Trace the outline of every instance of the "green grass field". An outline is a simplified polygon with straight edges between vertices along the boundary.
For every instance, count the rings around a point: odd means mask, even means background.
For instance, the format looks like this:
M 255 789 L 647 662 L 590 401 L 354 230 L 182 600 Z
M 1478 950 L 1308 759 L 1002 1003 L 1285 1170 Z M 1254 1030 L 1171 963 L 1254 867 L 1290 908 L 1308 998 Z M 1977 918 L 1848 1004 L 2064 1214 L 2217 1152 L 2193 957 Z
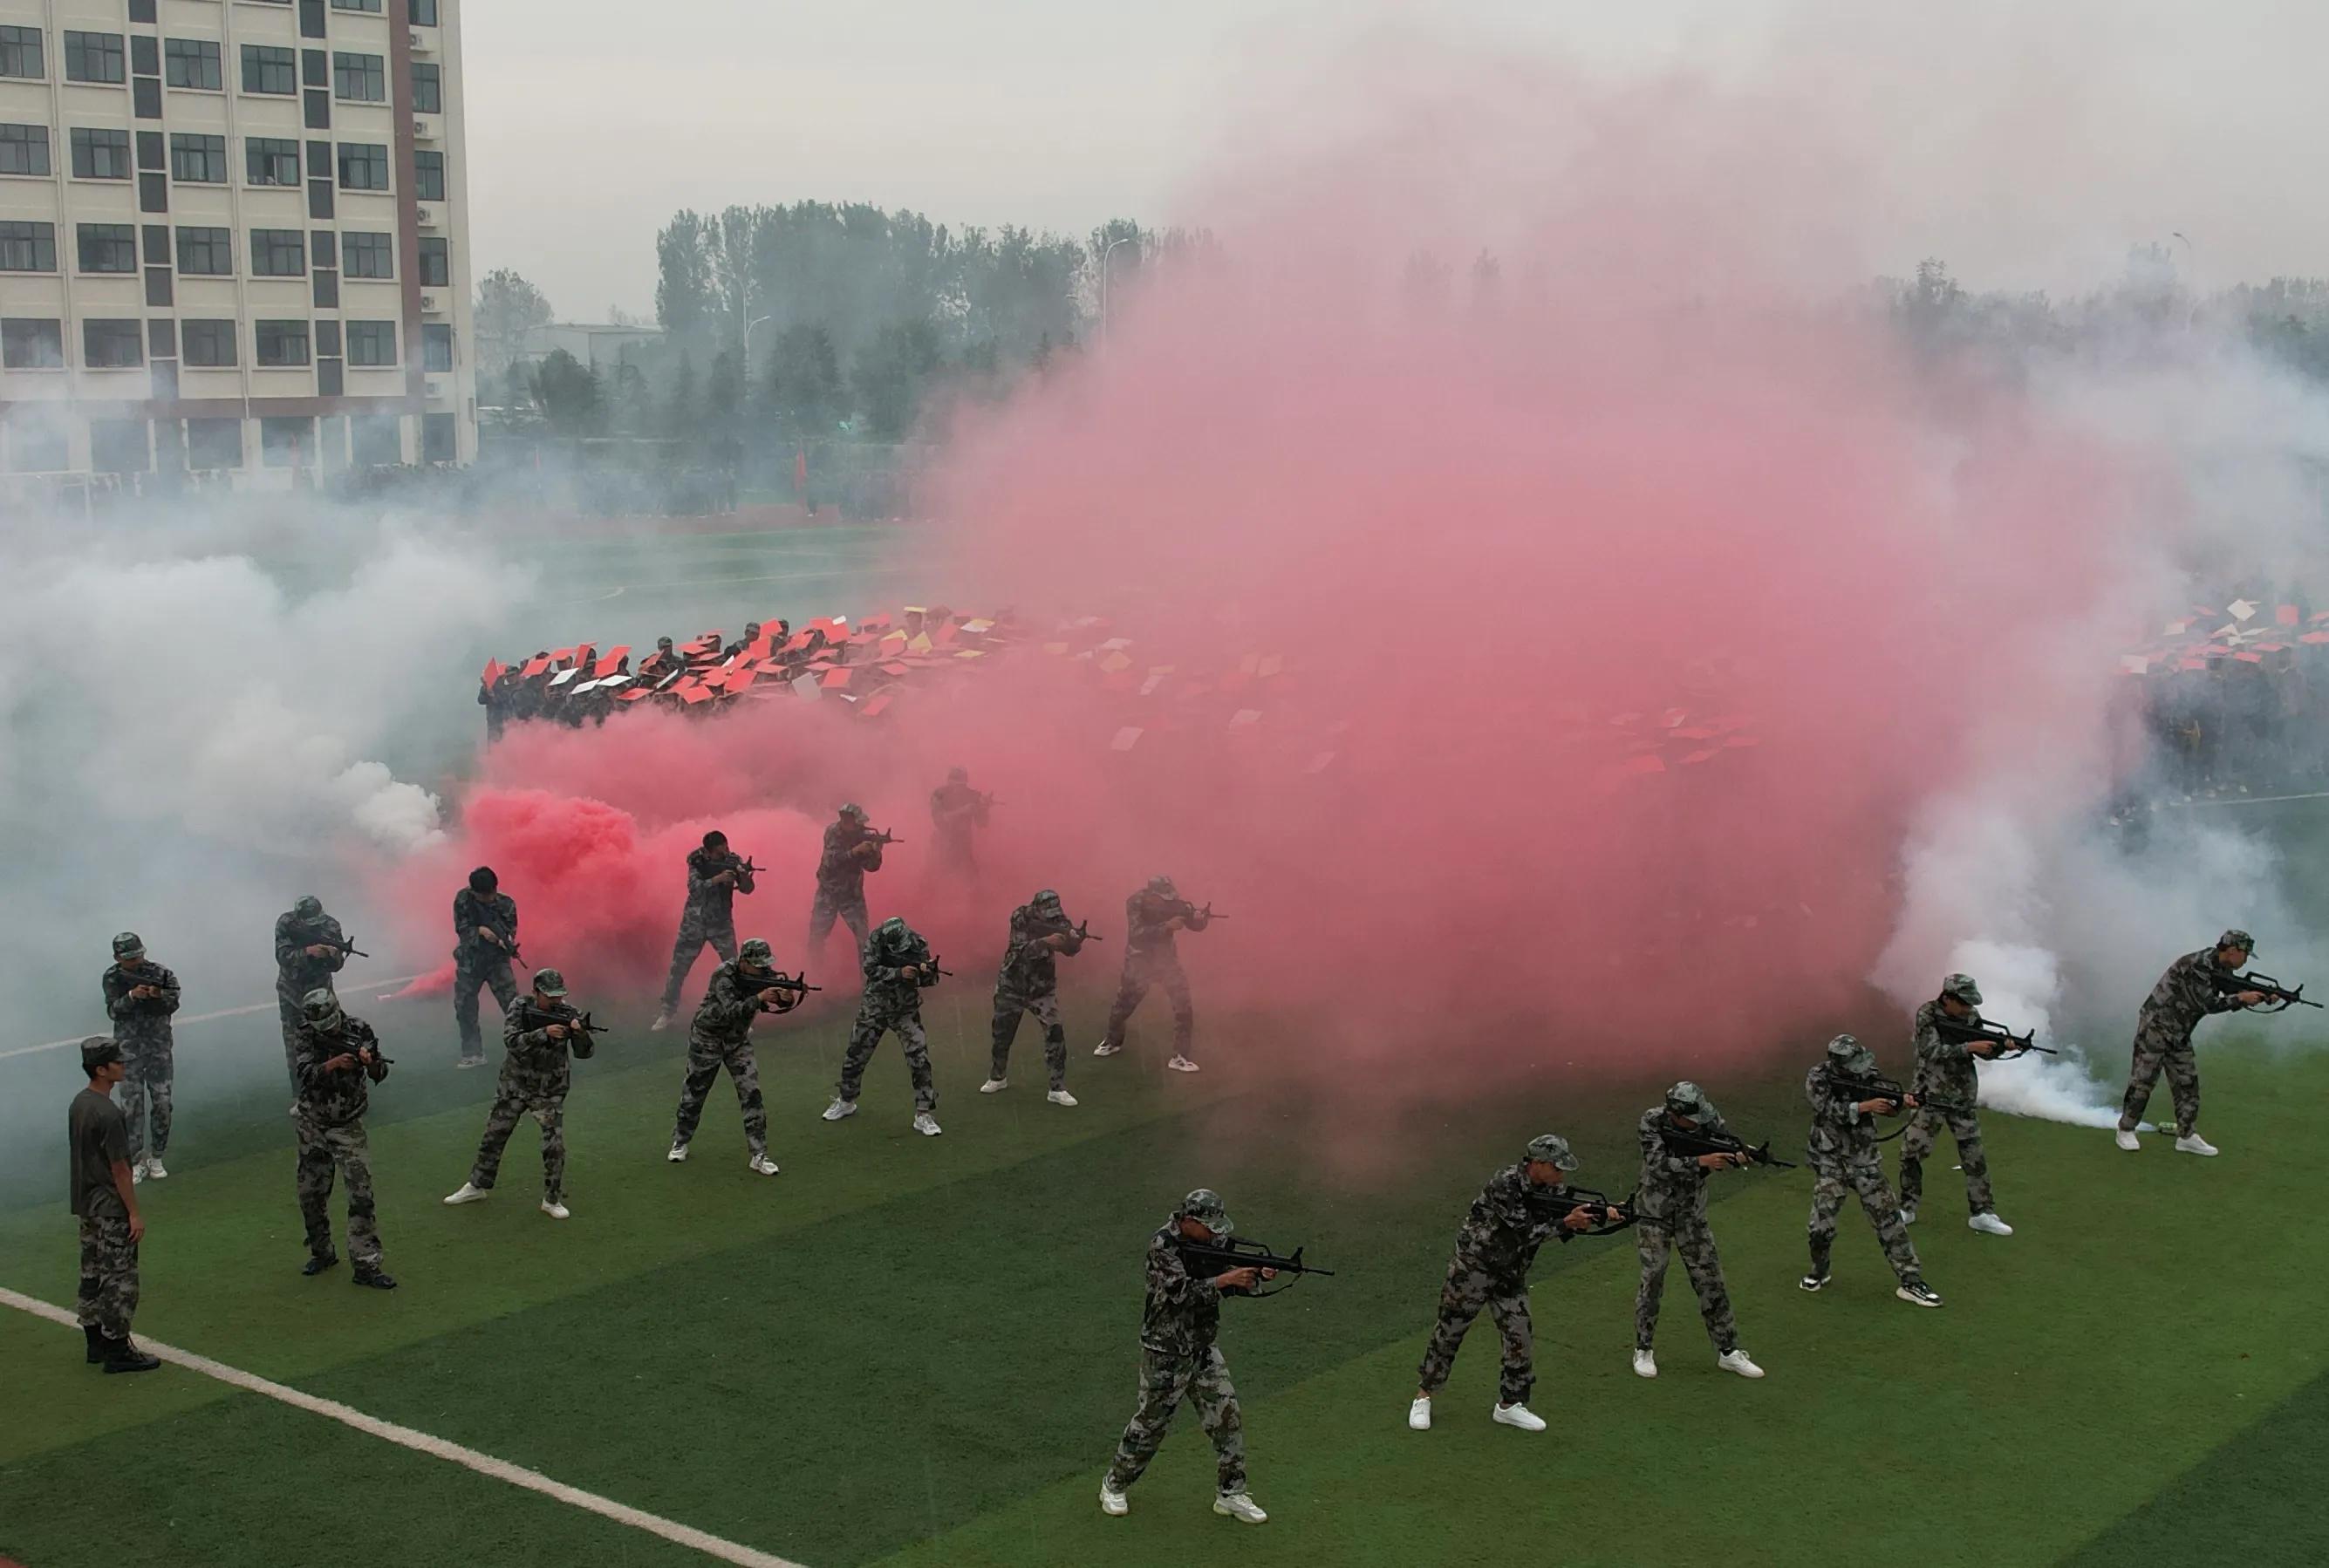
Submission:
M 1680 1266 L 1670 1279 L 1657 1382 L 1629 1372 L 1634 1248 L 1627 1237 L 1546 1248 L 1534 1288 L 1542 1438 L 1490 1424 L 1495 1338 L 1477 1329 L 1428 1435 L 1403 1424 L 1448 1242 L 1477 1184 L 1530 1133 L 1554 1127 L 1579 1142 L 1589 1186 L 1631 1188 L 1630 1124 L 1658 1083 L 1513 1094 L 1364 1131 L 1240 1067 L 1241 1019 L 1215 1032 L 1202 1078 L 1165 1075 L 1155 1031 L 1109 1062 L 1084 1056 L 1093 1000 L 1075 999 L 1074 1111 L 1044 1105 L 1033 1038 L 1011 1093 L 983 1098 L 976 1007 L 932 1010 L 945 1136 L 911 1135 L 903 1065 L 885 1045 L 855 1121 L 820 1123 L 846 1016 L 764 1028 L 759 1052 L 783 1176 L 750 1176 L 724 1084 L 685 1166 L 663 1161 L 682 1046 L 675 1036 L 618 1035 L 581 1073 L 569 1112 L 570 1222 L 541 1216 L 534 1133 L 520 1129 L 491 1203 L 448 1210 L 438 1200 L 465 1177 L 491 1083 L 453 1071 L 441 1002 L 368 1009 L 403 1064 L 376 1096 L 372 1137 L 392 1295 L 306 1278 L 280 1100 L 216 1103 L 182 1131 L 167 1183 L 149 1184 L 141 1333 L 805 1564 L 1178 1564 L 1229 1550 L 1318 1563 L 1474 1564 L 1524 1549 L 1569 1563 L 2324 1562 L 2329 1541 L 2310 1460 L 2329 1431 L 2329 1393 L 2315 1298 L 2329 1226 L 2315 1108 L 2329 1091 L 2329 1054 L 2268 1055 L 2263 1028 L 2202 1046 L 2214 1161 L 2177 1155 L 2159 1138 L 2130 1158 L 2093 1130 L 1991 1117 L 1992 1165 L 2013 1239 L 1967 1232 L 1944 1158 L 1915 1235 L 1945 1310 L 1900 1304 L 1866 1225 L 1848 1210 L 1829 1291 L 1799 1293 L 1808 1172 L 1755 1172 L 1720 1180 L 1714 1221 L 1746 1345 L 1770 1375 L 1752 1385 L 1717 1373 Z M 123 1379 L 85 1368 L 73 1331 L 0 1310 L 0 1553 L 27 1564 L 297 1564 L 354 1554 L 382 1563 L 644 1563 L 708 1560 L 646 1535 L 177 1367 Z M 1276 1300 L 1228 1304 L 1222 1344 L 1244 1400 L 1254 1492 L 1273 1519 L 1256 1532 L 1211 1514 L 1211 1450 L 1185 1413 L 1124 1519 L 1102 1517 L 1094 1492 L 1131 1399 L 1144 1239 L 1185 1188 L 1221 1188 L 1243 1229 L 1340 1271 Z M 61 1195 L 17 1179 L 0 1223 L 0 1285 L 69 1305 L 76 1268 Z M 1709 1083 L 1736 1125 L 1800 1149 L 1799 1066 L 1775 1064 L 1759 1082 Z

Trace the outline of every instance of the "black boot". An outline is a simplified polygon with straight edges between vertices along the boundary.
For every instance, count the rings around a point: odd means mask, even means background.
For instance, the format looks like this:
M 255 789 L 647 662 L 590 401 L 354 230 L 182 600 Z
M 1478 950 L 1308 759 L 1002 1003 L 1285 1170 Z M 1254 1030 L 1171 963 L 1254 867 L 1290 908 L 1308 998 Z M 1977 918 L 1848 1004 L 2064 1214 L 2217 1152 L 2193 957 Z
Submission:
M 394 1290 L 398 1282 L 376 1263 L 357 1265 L 353 1275 L 353 1284 L 386 1291 Z
M 86 1360 L 88 1364 L 96 1365 L 103 1363 L 107 1356 L 102 1330 L 93 1325 L 85 1325 L 84 1329 L 87 1344 Z
M 339 1261 L 335 1252 L 312 1255 L 303 1266 L 301 1272 L 304 1276 L 313 1277 L 336 1265 Z
M 104 1371 L 108 1374 L 143 1372 L 156 1369 L 161 1365 L 158 1359 L 145 1353 L 126 1336 L 118 1339 L 106 1339 L 105 1346 Z

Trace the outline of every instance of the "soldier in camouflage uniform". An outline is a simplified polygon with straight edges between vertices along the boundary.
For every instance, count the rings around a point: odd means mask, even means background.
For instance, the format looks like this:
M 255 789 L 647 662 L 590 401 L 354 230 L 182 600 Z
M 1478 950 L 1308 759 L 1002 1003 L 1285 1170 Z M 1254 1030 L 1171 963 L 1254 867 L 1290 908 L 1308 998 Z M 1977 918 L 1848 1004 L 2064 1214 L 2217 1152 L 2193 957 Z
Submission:
M 850 928 L 862 953 L 870 928 L 864 893 L 864 876 L 882 869 L 883 845 L 869 827 L 863 806 L 851 803 L 839 806 L 836 820 L 825 829 L 807 933 L 807 946 L 812 962 L 822 959 L 826 941 L 837 917 Z
M 1248 1495 L 1241 1416 L 1237 1396 L 1217 1344 L 1221 1300 L 1224 1295 L 1245 1294 L 1275 1272 L 1240 1266 L 1202 1279 L 1192 1274 L 1182 1249 L 1183 1240 L 1203 1244 L 1231 1235 L 1233 1227 L 1219 1195 L 1202 1188 L 1191 1192 L 1148 1243 L 1137 1401 L 1100 1489 L 1100 1507 L 1111 1516 L 1127 1513 L 1127 1488 L 1140 1478 L 1156 1452 L 1183 1398 L 1193 1397 L 1201 1424 L 1215 1447 L 1218 1463 L 1215 1512 L 1255 1525 L 1268 1517 Z
M 1044 1029 L 1044 1051 L 1050 1080 L 1049 1103 L 1073 1107 L 1078 1102 L 1065 1090 L 1066 1038 L 1058 1012 L 1056 958 L 1079 953 L 1086 939 L 1067 919 L 1058 893 L 1044 888 L 1027 905 L 1017 907 L 1011 915 L 1008 944 L 997 979 L 993 1016 L 991 1075 L 980 1092 L 995 1093 L 1007 1087 L 1009 1054 L 1023 1015 L 1032 1012 Z
M 344 1177 L 347 1189 L 347 1234 L 355 1284 L 393 1290 L 397 1282 L 382 1270 L 366 1136 L 362 1119 L 368 1107 L 369 1084 L 385 1080 L 390 1066 L 370 1025 L 345 1014 L 331 991 L 317 989 L 304 999 L 296 1055 L 300 1093 L 294 1117 L 298 1139 L 297 1188 L 310 1257 L 301 1272 L 316 1276 L 337 1263 L 327 1205 L 337 1172 Z
M 724 962 L 733 962 L 738 953 L 732 905 L 735 892 L 753 893 L 756 882 L 745 859 L 733 853 L 723 832 L 715 830 L 705 834 L 699 848 L 686 856 L 687 896 L 658 1012 L 649 1028 L 661 1032 L 674 1020 L 684 981 L 704 945 L 709 943 Z
M 71 1210 L 79 1220 L 80 1276 L 76 1319 L 84 1329 L 87 1364 L 101 1365 L 108 1374 L 152 1370 L 160 1364 L 128 1338 L 139 1291 L 137 1254 L 145 1226 L 137 1205 L 126 1120 L 110 1097 L 113 1086 L 123 1079 L 126 1064 L 122 1046 L 100 1035 L 85 1038 L 80 1045 L 87 1086 L 73 1097 L 68 1117 Z
M 162 1160 L 169 1141 L 173 1118 L 174 1045 L 171 1018 L 180 1006 L 180 985 L 172 971 L 146 960 L 141 938 L 127 931 L 113 938 L 114 962 L 100 978 L 107 1013 L 114 1025 L 114 1038 L 123 1047 L 127 1066 L 120 1109 L 127 1119 L 133 1181 L 167 1177 Z
M 1092 1054 L 1100 1057 L 1117 1054 L 1124 1047 L 1126 1026 L 1153 984 L 1162 984 L 1174 1012 L 1174 1055 L 1165 1065 L 1173 1070 L 1193 1073 L 1200 1068 L 1187 1055 L 1193 1038 L 1193 1013 L 1188 981 L 1176 955 L 1175 931 L 1203 932 L 1212 916 L 1180 899 L 1172 878 L 1159 876 L 1127 899 L 1127 950 L 1118 993 L 1111 1008 L 1104 1038 Z
M 767 1152 L 767 1115 L 750 1037 L 752 1025 L 762 1012 L 787 1012 L 797 1004 L 801 993 L 780 987 L 772 967 L 772 949 L 765 940 L 754 938 L 743 943 L 735 959 L 716 968 L 691 1025 L 686 1069 L 668 1160 L 675 1163 L 685 1160 L 712 1082 L 724 1067 L 738 1096 L 748 1148 L 748 1168 L 755 1173 L 774 1176 L 780 1169 Z
M 338 922 L 325 914 L 319 898 L 303 895 L 290 911 L 279 916 L 275 927 L 275 956 L 278 971 L 276 985 L 287 1067 L 297 1097 L 300 1088 L 297 1055 L 303 1018 L 303 999 L 316 990 L 334 991 L 334 976 L 344 967 L 346 938 Z
M 1834 1085 L 1837 1076 L 1864 1080 L 1878 1068 L 1873 1053 L 1848 1034 L 1832 1039 L 1824 1058 L 1806 1076 L 1806 1093 L 1814 1114 L 1807 1149 L 1815 1179 L 1807 1232 L 1812 1270 L 1799 1282 L 1806 1291 L 1818 1291 L 1828 1283 L 1831 1254 L 1836 1231 L 1836 1217 L 1847 1188 L 1858 1197 L 1899 1279 L 1898 1298 L 1923 1307 L 1940 1307 L 1942 1299 L 1926 1285 L 1898 1207 L 1885 1184 L 1873 1127 L 1875 1114 L 1895 1115 L 1916 1105 L 1914 1094 L 1855 1100 Z
M 470 872 L 466 887 L 457 891 L 452 906 L 456 937 L 453 1005 L 459 1038 L 458 1067 L 480 1066 L 485 1060 L 479 1021 L 477 991 L 481 986 L 490 987 L 505 1020 L 518 996 L 511 965 L 517 946 L 518 913 L 514 899 L 499 892 L 497 877 L 491 868 L 480 866 Z
M 2142 1006 L 2133 1047 L 2133 1063 L 2116 1135 L 2118 1148 L 2132 1151 L 2140 1148 L 2136 1131 L 2163 1068 L 2167 1076 L 2173 1103 L 2179 1151 L 2211 1156 L 2219 1151 L 2195 1131 L 2201 1094 L 2192 1033 L 2205 1016 L 2257 1005 L 2265 1000 L 2263 992 L 2249 990 L 2228 992 L 2219 988 L 2219 977 L 2235 974 L 2254 953 L 2254 939 L 2242 930 L 2223 932 L 2214 947 L 2185 954 L 2169 966 Z
M 1920 1100 L 1972 1107 L 1979 1089 L 1975 1060 L 1994 1057 L 1997 1047 L 1990 1041 L 1952 1042 L 1941 1037 L 1940 1020 L 1977 1025 L 1982 997 L 1977 983 L 1968 974 L 1952 973 L 1945 979 L 1938 997 L 1920 1005 L 1912 1019 L 1912 1047 L 1918 1066 L 1909 1088 Z M 1944 1110 L 1921 1103 L 1912 1113 L 1900 1149 L 1900 1180 L 1903 1223 L 1915 1222 L 1923 1190 L 1923 1162 L 1936 1146 L 1938 1128 L 1946 1127 L 1955 1141 L 1966 1182 L 1972 1230 L 2009 1236 L 2013 1229 L 1996 1215 L 1977 1115 L 1972 1111 Z
M 532 992 L 505 1013 L 504 1023 L 504 1061 L 475 1164 L 467 1182 L 443 1201 L 450 1207 L 482 1200 L 493 1189 L 504 1149 L 519 1122 L 529 1113 L 540 1122 L 544 1178 L 541 1209 L 553 1218 L 562 1220 L 570 1213 L 562 1201 L 565 1153 L 561 1110 L 571 1083 L 570 1057 L 588 1060 L 596 1049 L 592 1034 L 580 1023 L 580 1015 L 564 1001 L 568 991 L 560 971 L 544 967 L 533 975 Z
M 1418 1431 L 1430 1428 L 1432 1398 L 1446 1385 L 1463 1338 L 1484 1308 L 1495 1321 L 1504 1342 L 1498 1398 L 1491 1419 L 1528 1432 L 1542 1432 L 1547 1424 L 1525 1406 L 1533 1385 L 1532 1332 L 1527 1300 L 1527 1275 L 1543 1242 L 1553 1238 L 1565 1244 L 1573 1235 L 1603 1221 L 1616 1225 L 1624 1217 L 1615 1210 L 1568 1206 L 1567 1175 L 1580 1164 L 1567 1140 L 1549 1134 L 1530 1141 L 1520 1161 L 1495 1171 L 1473 1203 L 1459 1230 L 1431 1336 L 1419 1366 L 1418 1391 L 1410 1409 L 1409 1425 Z
M 934 1118 L 937 1097 L 919 1009 L 919 991 L 938 982 L 938 966 L 925 940 L 900 918 L 891 917 L 864 944 L 863 965 L 865 981 L 861 1007 L 845 1056 L 834 1101 L 823 1114 L 825 1121 L 835 1122 L 855 1113 L 863 1070 L 885 1032 L 896 1032 L 910 1069 L 915 1096 L 914 1131 L 935 1137 L 942 1131 Z
M 985 827 L 992 804 L 985 794 L 969 786 L 967 770 L 957 765 L 950 769 L 946 783 L 932 793 L 930 806 L 939 864 L 956 874 L 966 876 L 976 873 L 974 831 Z
M 1750 1378 L 1760 1378 L 1764 1372 L 1741 1350 L 1718 1253 L 1708 1223 L 1707 1178 L 1714 1170 L 1748 1165 L 1751 1157 L 1742 1152 L 1677 1153 L 1667 1146 L 1665 1129 L 1704 1134 L 1726 1131 L 1719 1112 L 1697 1084 L 1685 1080 L 1668 1088 L 1661 1103 L 1644 1113 L 1636 1128 L 1643 1160 L 1636 1202 L 1641 1219 L 1636 1230 L 1641 1274 L 1636 1300 L 1635 1371 L 1645 1378 L 1656 1376 L 1653 1341 L 1671 1253 L 1679 1253 L 1695 1292 L 1721 1368 Z

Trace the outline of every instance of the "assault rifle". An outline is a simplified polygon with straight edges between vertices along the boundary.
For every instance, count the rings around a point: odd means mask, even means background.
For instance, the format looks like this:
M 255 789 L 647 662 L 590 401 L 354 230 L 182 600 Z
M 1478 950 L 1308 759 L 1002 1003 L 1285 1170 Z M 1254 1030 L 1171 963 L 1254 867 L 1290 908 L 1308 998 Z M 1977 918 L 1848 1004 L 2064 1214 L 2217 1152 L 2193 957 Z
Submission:
M 2263 992 L 2267 1000 L 2250 1009 L 2269 1012 L 2283 1011 L 2294 1004 L 2320 1008 L 2324 1005 L 2304 998 L 2302 984 L 2293 989 L 2284 987 L 2276 978 L 2258 973 L 2234 974 L 2217 969 L 2212 977 L 2216 990 L 2220 994 L 2231 995 L 2249 991 Z
M 588 1059 L 595 1052 L 595 1034 L 612 1031 L 607 1027 L 595 1025 L 590 1013 L 563 1003 L 544 1007 L 529 1002 L 533 1011 L 569 1029 L 570 1033 L 565 1043 L 577 1059 Z
M 1750 1146 L 1730 1133 L 1674 1127 L 1669 1124 L 1660 1127 L 1661 1136 L 1668 1151 L 1682 1155 L 1731 1154 L 1746 1156 L 1750 1163 L 1779 1169 L 1797 1169 L 1796 1165 L 1771 1156 L 1769 1140 L 1759 1146 Z
M 1664 1229 L 1664 1221 L 1641 1213 L 1636 1207 L 1636 1194 L 1622 1201 L 1613 1200 L 1598 1191 L 1570 1187 L 1558 1193 L 1548 1188 L 1532 1188 L 1525 1198 L 1531 1210 L 1545 1216 L 1562 1220 L 1580 1207 L 1604 1212 L 1594 1225 L 1570 1234 L 1585 1235 L 1609 1235 L 1638 1223 Z M 1618 1217 L 1613 1221 L 1607 1216 L 1613 1211 Z
M 1209 903 L 1201 907 L 1186 899 L 1174 899 L 1165 901 L 1170 916 L 1183 919 L 1202 918 L 1208 922 L 1230 917 L 1225 915 L 1216 915 Z
M 1909 1094 L 1897 1081 L 1879 1075 L 1863 1078 L 1856 1078 L 1831 1072 L 1828 1080 L 1830 1086 L 1840 1097 L 1856 1101 L 1871 1099 L 1889 1100 L 1904 1108 Z M 1930 1109 L 1947 1114 L 1972 1114 L 1975 1107 L 1965 1103 L 1917 1096 L 1919 1108 Z
M 901 841 L 896 835 L 886 831 L 878 831 L 865 828 L 860 830 L 859 843 L 882 846 Z
M 1297 1248 L 1290 1257 L 1275 1254 L 1266 1245 L 1248 1239 L 1218 1235 L 1204 1243 L 1183 1237 L 1179 1244 L 1183 1262 L 1192 1276 L 1209 1280 L 1231 1270 L 1245 1268 L 1270 1271 L 1287 1279 L 1274 1290 L 1246 1288 L 1239 1292 L 1257 1299 L 1281 1293 L 1307 1273 L 1331 1277 L 1334 1272 L 1307 1265 L 1303 1260 L 1304 1248 Z
M 730 858 L 731 864 L 725 869 L 737 875 L 740 878 L 756 876 L 768 869 L 758 866 L 750 855 L 736 855 L 731 851 Z
M 805 982 L 805 969 L 799 976 L 789 975 L 778 969 L 772 969 L 764 976 L 754 976 L 740 972 L 744 988 L 763 998 L 760 1004 L 762 1011 L 787 1011 L 800 1004 L 807 992 L 823 989 Z M 772 1003 L 765 1000 L 765 993 L 771 991 L 785 993 Z
M 1070 925 L 1063 916 L 1057 921 L 1044 921 L 1044 927 L 1035 934 L 1039 938 L 1055 935 L 1073 935 L 1080 942 L 1099 942 L 1105 939 L 1089 930 L 1088 921 Z
M 2058 1055 L 2052 1048 L 2036 1046 L 2034 1042 L 2034 1028 L 2018 1037 L 2002 1024 L 1955 1019 L 1938 1012 L 1933 1020 L 1940 1038 L 1949 1044 L 1966 1045 L 1985 1039 L 1998 1047 L 1990 1060 L 2010 1059 L 2034 1051 L 2043 1054 Z
M 939 967 L 937 955 L 929 953 L 910 967 L 917 968 L 919 976 L 940 976 L 951 978 L 954 972 Z
M 352 940 L 344 934 L 337 940 L 319 935 L 315 942 L 302 945 L 318 945 L 348 956 L 371 957 L 369 953 L 354 947 Z

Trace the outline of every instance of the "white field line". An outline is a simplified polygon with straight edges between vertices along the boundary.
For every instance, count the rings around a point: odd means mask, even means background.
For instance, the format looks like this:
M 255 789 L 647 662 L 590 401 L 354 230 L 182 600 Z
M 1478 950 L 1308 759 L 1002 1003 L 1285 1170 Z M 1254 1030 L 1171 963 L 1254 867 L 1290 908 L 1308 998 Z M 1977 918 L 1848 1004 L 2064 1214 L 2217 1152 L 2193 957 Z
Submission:
M 173 1018 L 173 1028 L 276 1010 L 277 1002 L 269 1001 L 197 1015 Z M 0 1050 L 0 1061 L 77 1046 L 84 1036 L 71 1038 Z M 415 975 L 403 977 L 390 977 L 350 986 L 351 991 L 359 991 L 373 988 L 406 984 L 423 976 Z

